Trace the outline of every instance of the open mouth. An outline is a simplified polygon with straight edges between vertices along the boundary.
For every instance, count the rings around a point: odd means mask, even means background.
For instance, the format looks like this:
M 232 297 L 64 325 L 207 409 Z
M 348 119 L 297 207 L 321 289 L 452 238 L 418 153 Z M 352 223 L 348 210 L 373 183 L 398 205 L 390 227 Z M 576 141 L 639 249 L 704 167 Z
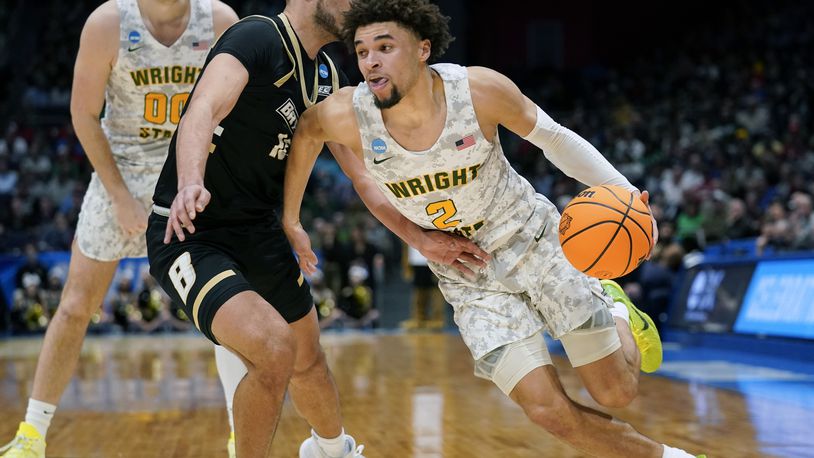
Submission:
M 371 89 L 376 90 L 383 88 L 389 81 L 389 79 L 385 77 L 371 77 L 373 78 L 369 78 L 368 83 Z

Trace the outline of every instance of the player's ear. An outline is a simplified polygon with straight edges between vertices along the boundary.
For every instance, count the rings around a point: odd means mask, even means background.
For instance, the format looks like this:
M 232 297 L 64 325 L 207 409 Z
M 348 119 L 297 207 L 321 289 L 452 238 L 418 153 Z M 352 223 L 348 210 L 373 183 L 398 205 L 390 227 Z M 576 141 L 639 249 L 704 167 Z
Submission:
M 420 62 L 424 62 L 428 61 L 431 55 L 431 43 L 428 39 L 424 39 L 419 41 L 419 49 L 418 47 L 419 55 Z

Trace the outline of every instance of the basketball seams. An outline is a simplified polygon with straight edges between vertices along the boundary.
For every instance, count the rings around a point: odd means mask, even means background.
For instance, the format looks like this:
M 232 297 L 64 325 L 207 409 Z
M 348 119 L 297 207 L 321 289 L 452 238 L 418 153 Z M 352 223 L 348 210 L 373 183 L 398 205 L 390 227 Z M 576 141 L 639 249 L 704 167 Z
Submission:
M 614 211 L 624 216 L 627 214 L 617 208 L 607 204 L 597 202 L 587 201 L 581 202 L 573 202 L 566 206 L 563 210 L 563 214 L 571 207 L 582 205 L 594 205 L 603 207 Z M 629 220 L 634 224 L 640 229 L 647 239 L 652 248 L 652 241 L 651 236 L 643 226 L 639 222 L 632 218 Z M 631 207 L 627 207 L 638 213 L 649 216 L 653 216 L 649 213 L 643 213 Z M 624 204 L 623 200 L 621 203 Z
M 609 240 L 606 245 L 602 250 L 594 261 L 586 268 L 581 272 L 586 273 L 589 271 L 599 262 L 613 242 L 624 225 L 625 220 L 628 219 L 628 215 L 631 208 L 632 200 L 628 204 L 627 209 L 624 214 L 622 219 L 617 222 L 618 225 L 616 230 Z M 631 192 L 631 199 L 635 198 Z M 636 221 L 631 219 L 634 223 Z M 631 246 L 632 244 L 632 238 L 631 240 Z
M 603 221 L 596 222 L 579 230 L 565 239 L 561 241 L 561 246 L 564 246 L 568 241 L 577 236 L 589 230 L 604 224 L 618 224 L 618 221 L 612 220 L 601 220 Z
M 617 200 L 624 205 L 628 205 L 634 211 L 640 214 L 646 215 L 650 216 L 652 214 L 649 212 L 644 212 L 636 209 L 632 207 L 632 201 L 631 204 L 625 204 L 624 200 L 617 195 L 615 193 L 612 189 L 607 186 L 603 185 L 602 184 L 601 188 L 606 190 L 611 193 L 616 200 Z M 632 191 L 630 195 L 633 195 Z
M 628 257 L 624 271 L 623 276 L 629 272 L 631 262 L 633 258 L 632 250 L 633 246 L 633 242 L 632 235 L 629 229 L 624 225 L 620 224 L 622 228 L 626 233 L 628 237 L 629 241 L 628 246 Z

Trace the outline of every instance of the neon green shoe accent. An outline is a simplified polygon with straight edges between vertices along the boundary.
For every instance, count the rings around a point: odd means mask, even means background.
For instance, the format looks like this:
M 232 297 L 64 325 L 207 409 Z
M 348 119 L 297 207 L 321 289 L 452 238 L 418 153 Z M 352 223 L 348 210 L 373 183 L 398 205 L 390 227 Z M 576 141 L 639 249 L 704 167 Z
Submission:
M 599 280 L 605 292 L 616 302 L 621 302 L 625 304 L 629 313 L 629 321 L 632 334 L 641 354 L 641 371 L 648 373 L 655 372 L 661 365 L 663 357 L 661 340 L 656 327 L 652 319 L 645 313 L 636 308 L 630 299 L 625 293 L 621 286 L 611 280 Z
M 45 458 L 45 450 L 46 444 L 44 439 L 33 425 L 25 422 L 21 422 L 15 437 L 11 442 L 0 448 L 0 457 L 5 458 Z
M 235 437 L 234 432 L 231 432 L 227 444 L 227 449 L 229 457 L 230 458 L 236 458 Z

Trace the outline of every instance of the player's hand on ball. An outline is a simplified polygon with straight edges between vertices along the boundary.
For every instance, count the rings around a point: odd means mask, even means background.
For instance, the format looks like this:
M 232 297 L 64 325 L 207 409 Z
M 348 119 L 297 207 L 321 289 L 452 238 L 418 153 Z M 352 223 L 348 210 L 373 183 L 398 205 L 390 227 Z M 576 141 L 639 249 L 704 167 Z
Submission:
M 468 276 L 475 277 L 475 272 L 466 265 L 470 264 L 479 267 L 484 267 L 491 256 L 470 240 L 460 236 L 439 231 L 424 231 L 421 242 L 415 248 L 425 257 L 429 260 L 438 263 L 451 266 Z
M 312 249 L 309 236 L 300 223 L 290 225 L 284 225 L 284 231 L 291 245 L 297 256 L 300 268 L 306 275 L 313 275 L 316 271 L 318 262 L 318 258 Z
M 172 203 L 165 232 L 164 243 L 168 245 L 174 232 L 179 241 L 185 241 L 184 229 L 192 234 L 196 231 L 193 222 L 198 213 L 202 212 L 210 201 L 211 195 L 201 184 L 193 184 L 185 186 L 179 190 Z
M 649 260 L 653 253 L 658 240 L 659 233 L 656 219 L 649 204 L 649 192 L 645 190 L 641 192 L 640 197 L 641 201 L 647 206 L 651 216 L 652 224 L 652 246 L 649 254 L 647 258 Z

